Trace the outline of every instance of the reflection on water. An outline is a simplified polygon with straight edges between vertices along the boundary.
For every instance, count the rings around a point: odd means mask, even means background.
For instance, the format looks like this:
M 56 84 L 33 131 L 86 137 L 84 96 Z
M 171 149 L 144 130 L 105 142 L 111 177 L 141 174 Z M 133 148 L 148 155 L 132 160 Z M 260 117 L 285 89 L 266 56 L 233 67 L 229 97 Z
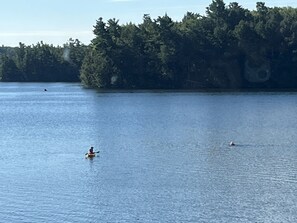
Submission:
M 293 222 L 297 221 L 296 208 L 296 195 L 297 183 L 295 130 L 297 105 L 296 94 L 276 93 L 204 93 L 158 92 L 106 93 L 83 89 L 78 84 L 8 83 L 0 83 L 0 151 L 0 218 L 4 222 Z M 84 155 L 91 144 L 101 154 L 93 159 L 85 159 Z M 228 146 L 231 140 L 237 144 L 233 147 Z

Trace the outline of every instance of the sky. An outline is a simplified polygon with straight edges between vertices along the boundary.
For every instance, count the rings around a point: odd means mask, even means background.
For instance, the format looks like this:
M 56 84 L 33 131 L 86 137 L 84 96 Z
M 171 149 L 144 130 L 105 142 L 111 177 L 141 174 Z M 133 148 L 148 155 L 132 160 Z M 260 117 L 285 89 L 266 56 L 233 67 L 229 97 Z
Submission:
M 207 6 L 213 1 L 209 0 L 129 0 L 34 0 L 0 0 L 1 5 L 0 20 L 0 45 L 9 46 L 18 46 L 20 42 L 30 45 L 35 44 L 41 41 L 48 44 L 59 45 L 61 46 L 69 40 L 69 38 L 78 39 L 85 44 L 89 44 L 93 37 L 93 27 L 98 19 L 101 17 L 106 21 L 113 18 L 118 19 L 120 24 L 124 24 L 130 22 L 137 24 L 142 23 L 143 15 L 148 13 L 152 19 L 165 15 L 165 13 L 175 21 L 180 21 L 187 12 L 191 12 L 204 14 Z M 271 7 L 287 7 L 285 6 L 297 7 L 297 0 L 258 0 L 265 2 L 266 6 Z M 247 0 L 230 1 L 224 0 L 226 6 L 231 2 L 237 2 L 244 8 L 254 10 L 257 1 Z

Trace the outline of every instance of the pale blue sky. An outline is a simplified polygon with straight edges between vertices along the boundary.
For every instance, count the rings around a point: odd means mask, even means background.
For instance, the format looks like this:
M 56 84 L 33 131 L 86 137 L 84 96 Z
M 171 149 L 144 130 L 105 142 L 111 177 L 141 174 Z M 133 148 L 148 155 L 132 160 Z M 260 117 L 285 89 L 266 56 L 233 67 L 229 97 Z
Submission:
M 41 40 L 48 44 L 61 45 L 66 42 L 70 37 L 80 40 L 87 45 L 93 37 L 92 31 L 97 19 L 102 16 L 105 22 L 111 18 L 119 19 L 121 23 L 133 22 L 134 23 L 141 23 L 144 14 L 149 14 L 154 19 L 167 13 L 172 19 L 180 21 L 187 11 L 204 14 L 206 8 L 211 2 L 211 0 L 182 0 L 184 1 L 171 0 L 79 0 L 0 0 L 1 5 L 0 20 L 0 45 L 11 46 L 17 46 L 20 41 L 28 45 L 35 44 Z M 287 6 L 297 7 L 297 1 L 293 0 L 266 0 L 265 2 L 268 7 L 278 6 L 282 7 Z M 245 8 L 252 10 L 254 9 L 257 1 L 247 0 L 238 0 L 237 2 Z M 233 1 L 229 1 L 225 0 L 226 5 Z

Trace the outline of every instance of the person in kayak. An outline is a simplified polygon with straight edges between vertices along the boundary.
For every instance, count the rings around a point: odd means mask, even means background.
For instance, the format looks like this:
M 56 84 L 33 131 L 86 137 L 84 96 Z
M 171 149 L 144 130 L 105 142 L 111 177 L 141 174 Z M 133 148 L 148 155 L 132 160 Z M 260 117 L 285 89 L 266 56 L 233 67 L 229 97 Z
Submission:
M 89 154 L 95 154 L 93 150 L 95 148 L 91 147 L 89 150 Z

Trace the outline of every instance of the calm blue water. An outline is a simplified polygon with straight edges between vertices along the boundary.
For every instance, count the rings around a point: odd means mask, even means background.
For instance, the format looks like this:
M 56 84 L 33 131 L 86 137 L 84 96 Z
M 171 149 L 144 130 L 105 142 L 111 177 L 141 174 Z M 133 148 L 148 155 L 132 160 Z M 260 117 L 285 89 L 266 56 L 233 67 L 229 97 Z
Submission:
M 79 84 L 7 83 L 0 83 L 0 222 L 72 222 L 169 222 L 297 222 L 297 130 L 297 93 L 183 93 L 149 92 L 127 93 L 101 93 L 81 88 Z M 84 154 L 91 145 L 100 151 L 100 156 L 90 160 L 84 158 Z M 227 145 L 232 140 L 238 145 L 232 148 Z

